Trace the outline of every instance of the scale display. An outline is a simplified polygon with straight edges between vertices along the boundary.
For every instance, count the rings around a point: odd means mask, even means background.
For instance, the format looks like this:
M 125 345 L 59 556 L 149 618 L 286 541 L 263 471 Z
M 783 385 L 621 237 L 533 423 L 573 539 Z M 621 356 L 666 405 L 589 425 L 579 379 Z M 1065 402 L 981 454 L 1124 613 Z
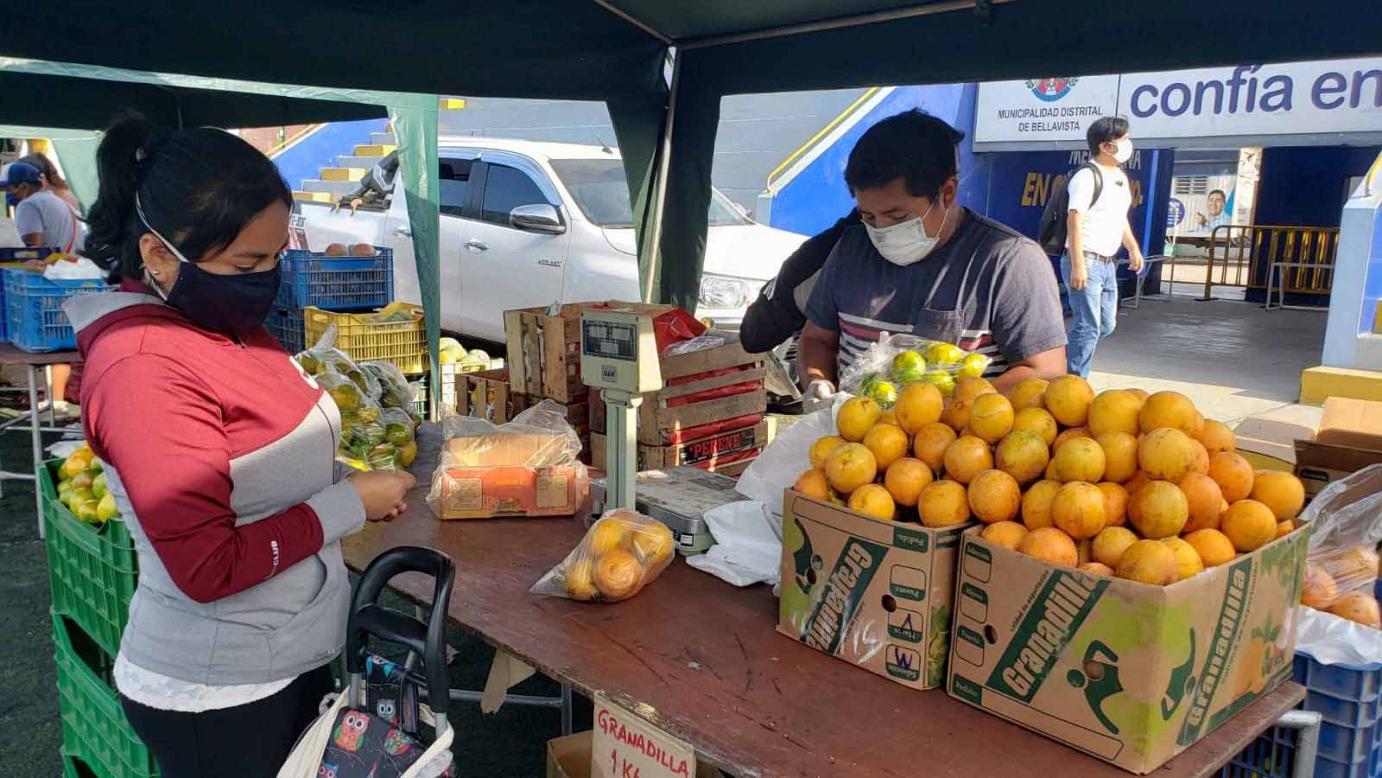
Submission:
M 637 329 L 633 324 L 593 321 L 583 321 L 584 336 L 583 353 L 589 356 L 623 360 L 633 362 L 637 357 Z

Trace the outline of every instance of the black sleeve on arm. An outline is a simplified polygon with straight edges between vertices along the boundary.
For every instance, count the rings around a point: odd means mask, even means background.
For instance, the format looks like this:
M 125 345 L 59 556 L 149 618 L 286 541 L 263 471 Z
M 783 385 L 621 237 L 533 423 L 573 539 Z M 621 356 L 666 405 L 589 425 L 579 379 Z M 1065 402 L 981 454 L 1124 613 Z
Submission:
M 858 211 L 852 211 L 827 230 L 808 239 L 791 255 L 785 260 L 776 278 L 764 285 L 759 295 L 747 310 L 740 331 L 741 342 L 747 352 L 756 353 L 769 351 L 798 333 L 806 321 L 804 307 L 817 274 L 846 228 L 859 222 Z M 805 284 L 807 288 L 797 292 Z

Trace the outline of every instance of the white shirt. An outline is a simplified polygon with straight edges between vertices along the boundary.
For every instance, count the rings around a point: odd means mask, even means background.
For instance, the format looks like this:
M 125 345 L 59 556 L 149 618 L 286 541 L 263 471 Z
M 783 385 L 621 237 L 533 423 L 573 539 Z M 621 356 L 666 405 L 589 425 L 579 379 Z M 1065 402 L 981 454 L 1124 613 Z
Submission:
M 21 236 L 38 233 L 41 237 L 39 245 L 78 254 L 84 246 L 85 230 L 71 206 L 60 197 L 49 190 L 39 190 L 19 203 L 15 210 L 15 225 Z
M 196 713 L 235 707 L 270 697 L 290 685 L 294 677 L 266 683 L 214 686 L 175 679 L 137 666 L 127 661 L 123 654 L 118 654 L 113 670 L 113 676 L 117 689 L 122 696 L 147 707 L 161 710 Z
M 1102 178 L 1102 187 L 1098 201 L 1092 203 L 1095 183 L 1093 171 L 1082 167 L 1072 176 L 1067 185 L 1070 210 L 1082 213 L 1082 250 L 1105 256 L 1112 256 L 1119 250 L 1127 223 L 1127 217 L 1132 201 L 1131 189 L 1127 176 L 1119 166 L 1110 167 L 1098 164 Z

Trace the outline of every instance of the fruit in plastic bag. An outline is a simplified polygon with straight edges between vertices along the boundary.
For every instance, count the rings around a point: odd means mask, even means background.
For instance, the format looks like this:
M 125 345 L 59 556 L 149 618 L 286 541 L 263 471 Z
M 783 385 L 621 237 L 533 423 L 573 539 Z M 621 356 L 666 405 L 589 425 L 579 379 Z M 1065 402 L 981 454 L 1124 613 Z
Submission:
M 921 381 L 926 373 L 927 363 L 923 356 L 914 350 L 905 350 L 898 353 L 892 360 L 890 373 L 893 380 L 903 384 L 907 384 Z
M 1379 608 L 1379 603 L 1371 594 L 1361 591 L 1353 591 L 1342 595 L 1327 609 L 1330 613 L 1374 629 L 1382 629 L 1382 615 Z
M 383 362 L 366 362 L 359 367 L 374 378 L 379 388 L 378 401 L 382 407 L 410 410 L 416 397 L 413 388 L 395 365 Z
M 675 545 L 671 531 L 658 521 L 632 510 L 616 509 L 607 512 L 596 521 L 562 562 L 547 572 L 531 589 L 532 593 L 584 601 L 616 602 L 632 597 L 659 576 L 671 562 Z
M 869 386 L 866 396 L 874 400 L 881 408 L 886 409 L 892 408 L 896 401 L 898 396 L 898 391 L 896 385 L 888 381 L 876 381 Z

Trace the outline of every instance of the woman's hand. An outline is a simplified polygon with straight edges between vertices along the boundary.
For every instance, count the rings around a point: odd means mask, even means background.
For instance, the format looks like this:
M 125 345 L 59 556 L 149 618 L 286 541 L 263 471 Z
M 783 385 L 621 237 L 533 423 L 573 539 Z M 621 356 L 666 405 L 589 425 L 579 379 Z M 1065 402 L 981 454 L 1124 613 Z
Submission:
M 391 520 L 406 510 L 407 505 L 404 499 L 408 490 L 415 484 L 415 477 L 403 470 L 378 470 L 377 471 L 359 472 L 347 476 L 347 480 L 356 489 L 364 506 L 366 517 L 369 521 Z

